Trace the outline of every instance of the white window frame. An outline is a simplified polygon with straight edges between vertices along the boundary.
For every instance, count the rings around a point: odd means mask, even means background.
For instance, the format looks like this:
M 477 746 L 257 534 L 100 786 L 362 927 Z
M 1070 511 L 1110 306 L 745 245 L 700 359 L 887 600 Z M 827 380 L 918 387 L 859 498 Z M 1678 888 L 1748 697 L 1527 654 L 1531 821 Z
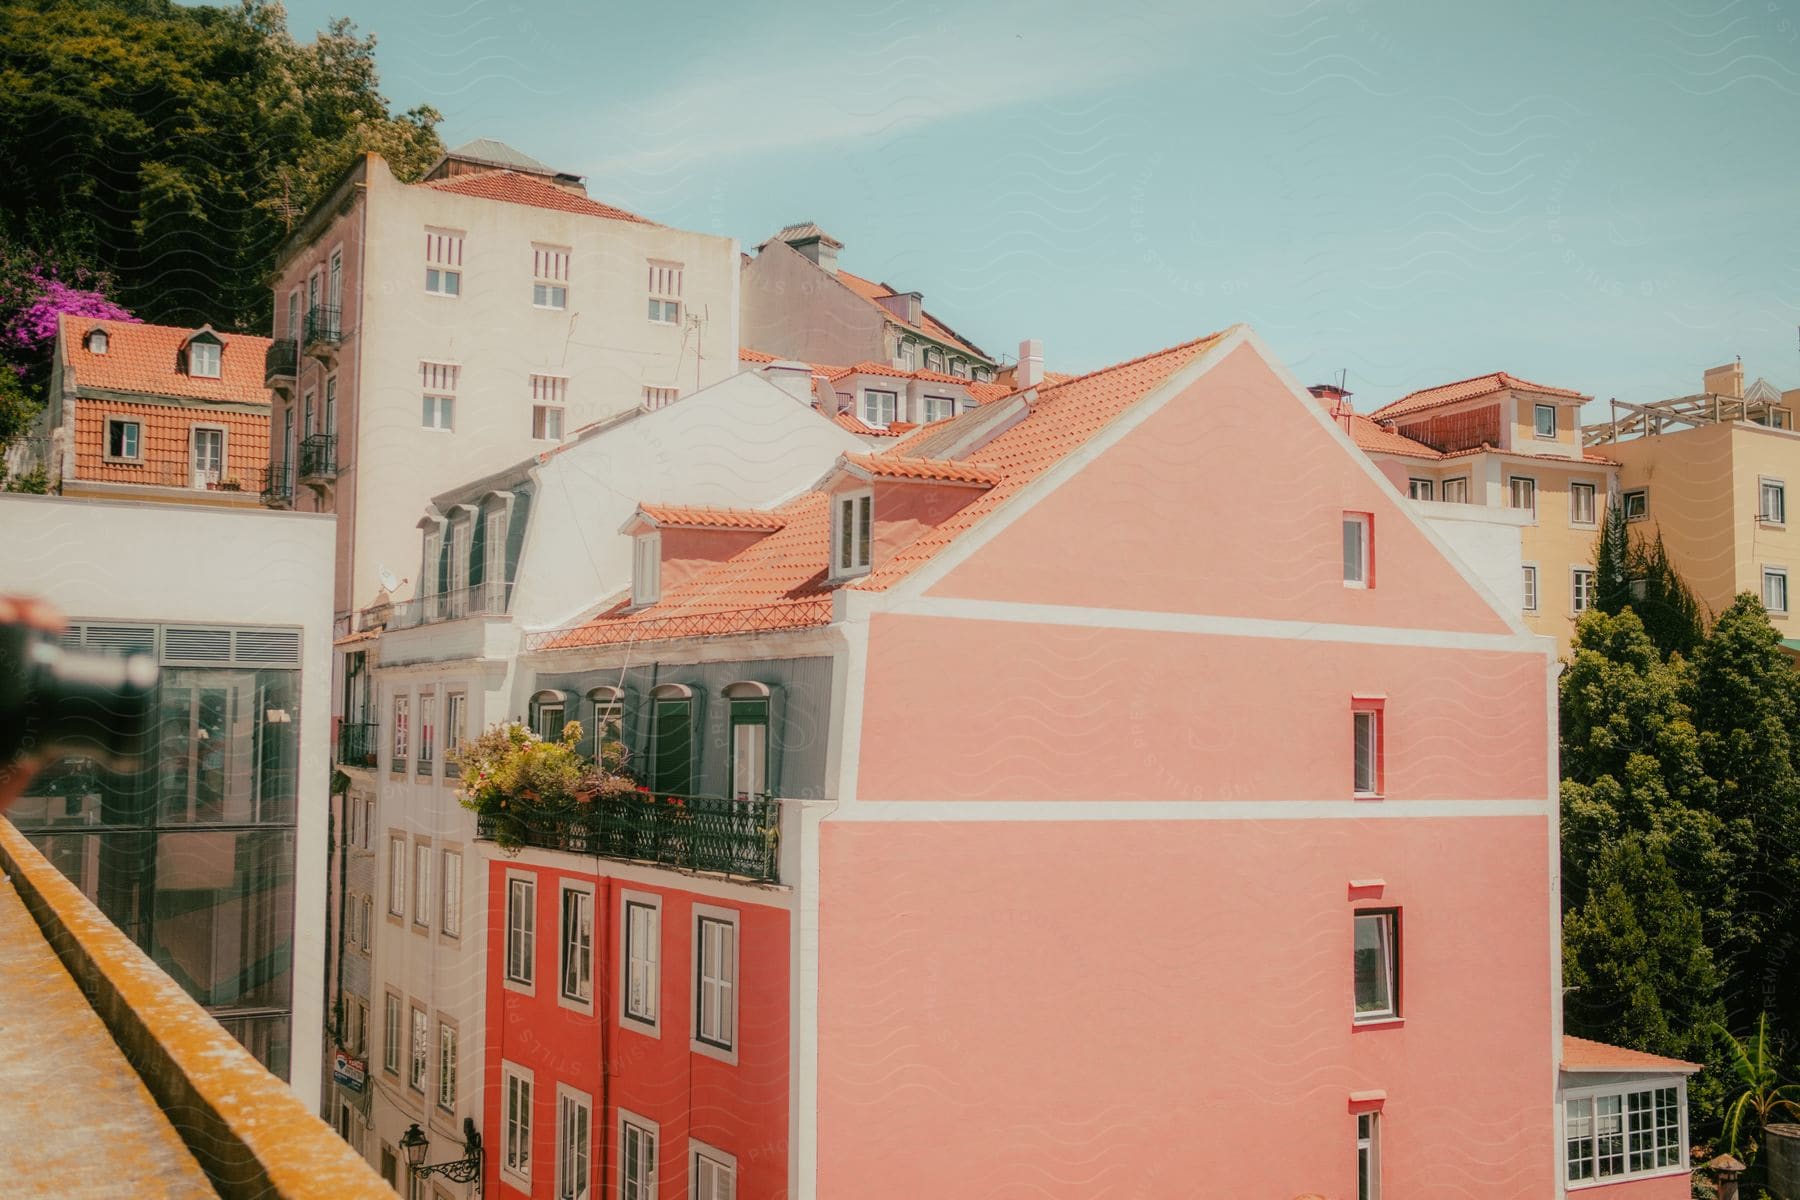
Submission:
M 1509 475 L 1507 480 L 1508 486 L 1508 507 L 1513 510 L 1530 512 L 1533 522 L 1537 519 L 1538 506 L 1537 501 L 1537 477 L 1526 475 Z M 1524 506 L 1517 503 L 1520 493 L 1520 485 L 1524 485 L 1524 493 L 1530 502 Z
M 620 1107 L 617 1109 L 618 1185 L 617 1196 L 622 1200 L 654 1200 L 659 1196 L 657 1176 L 657 1169 L 660 1150 L 660 1128 L 659 1123 Z M 637 1179 L 628 1181 L 625 1175 L 627 1156 L 627 1139 L 633 1133 L 648 1142 L 648 1155 L 640 1153 L 639 1162 L 646 1168 Z M 628 1183 L 632 1190 L 627 1192 Z
M 558 1082 L 556 1089 L 555 1164 L 554 1196 L 559 1200 L 590 1200 L 593 1194 L 594 1155 L 594 1104 L 592 1095 Z M 573 1118 L 580 1113 L 578 1124 Z
M 1371 1110 L 1355 1114 L 1357 1123 L 1358 1181 L 1359 1195 L 1366 1196 L 1367 1200 L 1381 1200 L 1381 1179 L 1380 1128 L 1382 1115 L 1379 1111 Z
M 953 417 L 957 411 L 954 397 L 927 394 L 922 397 L 922 408 L 921 419 L 925 424 Z
M 1409 477 L 1408 482 L 1408 494 L 1410 499 L 1417 501 L 1434 501 L 1435 482 L 1432 478 L 1416 477 Z
M 456 401 L 460 384 L 460 365 L 430 360 L 420 360 L 421 389 L 421 428 L 437 432 L 454 432 Z
M 1342 515 L 1343 585 L 1347 588 L 1365 590 L 1373 587 L 1373 561 L 1372 514 L 1345 511 Z M 1349 541 L 1354 530 L 1355 543 Z
M 403 1000 L 397 993 L 390 989 L 384 992 L 383 1070 L 399 1078 L 401 1072 L 404 1023 L 405 1017 Z
M 1765 609 L 1772 616 L 1784 616 L 1788 614 L 1791 601 L 1789 593 L 1788 572 L 1785 566 L 1765 564 L 1762 569 L 1762 597 Z M 1779 608 L 1772 606 L 1769 602 L 1769 584 L 1774 579 L 1780 579 L 1781 603 Z
M 1758 523 L 1769 526 L 1785 527 L 1785 481 L 1778 478 L 1763 476 L 1758 479 Z M 1768 501 L 1772 493 L 1775 499 L 1774 511 L 1771 511 Z
M 456 1023 L 446 1020 L 440 1012 L 437 1021 L 438 1033 L 435 1056 L 437 1073 L 435 1094 L 437 1109 L 454 1114 L 456 1110 L 460 1071 L 460 1034 Z
M 190 427 L 188 442 L 190 469 L 190 483 L 195 487 L 202 487 L 211 482 L 217 482 L 231 476 L 230 451 L 230 432 L 224 425 L 210 423 L 196 423 Z M 201 434 L 218 434 L 218 459 L 217 476 L 212 476 L 210 471 L 202 468 L 199 447 Z
M 738 1161 L 736 1156 L 690 1136 L 688 1155 L 691 1200 L 736 1200 L 736 1183 L 738 1172 Z
M 408 1088 L 422 1096 L 426 1094 L 430 1081 L 430 1069 L 433 1056 L 429 1009 L 415 999 L 409 1003 L 407 1029 L 407 1065 L 406 1080 Z
M 1598 509 L 1599 489 L 1598 485 L 1590 481 L 1575 480 L 1569 484 L 1569 521 L 1572 527 L 1592 528 L 1598 525 Z M 1587 496 L 1587 508 L 1588 514 L 1585 519 L 1578 515 L 1577 510 L 1576 497 L 1578 489 L 1584 489 Z
M 529 1069 L 503 1059 L 501 1063 L 500 1132 L 499 1163 L 501 1175 L 510 1181 L 515 1181 L 528 1193 L 531 1185 L 532 1133 L 536 1088 L 534 1072 Z M 513 1102 L 522 1084 L 524 1103 L 521 1110 L 515 1111 Z
M 642 607 L 652 605 L 660 601 L 660 577 L 661 543 L 660 533 L 652 532 L 635 536 L 633 544 L 632 607 Z
M 208 340 L 193 340 L 188 345 L 188 373 L 192 378 L 222 379 L 222 343 Z M 201 370 L 198 360 L 200 356 L 197 352 L 205 350 L 210 370 Z
M 508 870 L 505 877 L 506 891 L 503 912 L 503 964 L 502 982 L 506 989 L 535 996 L 536 924 L 536 901 L 537 879 L 534 873 Z M 523 885 L 524 907 L 516 910 L 521 894 L 519 885 Z M 523 921 L 514 915 L 516 911 L 523 914 Z
M 1523 563 L 1522 568 L 1522 610 L 1529 613 L 1536 613 L 1539 608 L 1539 575 L 1537 563 Z
M 621 889 L 619 936 L 620 955 L 619 1016 L 621 1026 L 652 1037 L 660 1037 L 660 992 L 662 984 L 663 904 L 661 894 Z M 632 936 L 633 909 L 647 912 L 649 954 L 643 954 L 640 940 Z M 633 976 L 641 972 L 647 977 L 648 1013 L 634 1008 L 632 1000 Z
M 439 887 L 440 906 L 439 919 L 439 930 L 443 936 L 453 939 L 460 939 L 461 926 L 462 884 L 463 855 L 460 849 L 445 848 L 441 852 Z
M 431 888 L 433 846 L 429 838 L 414 837 L 412 862 L 413 876 L 411 892 L 413 904 L 412 923 L 418 930 L 426 932 L 430 929 L 436 897 Z
M 391 697 L 390 710 L 392 722 L 390 732 L 390 771 L 404 771 L 410 751 L 410 693 L 398 692 Z
M 1648 519 L 1648 488 L 1634 488 L 1621 492 L 1621 510 L 1627 523 Z M 1638 502 L 1635 515 L 1632 510 L 1634 500 Z
M 568 306 L 571 251 L 570 247 L 533 243 L 533 282 L 532 301 L 535 308 L 564 311 Z
M 1566 1087 L 1558 1108 L 1559 1138 L 1558 1158 L 1566 1190 L 1572 1193 L 1587 1188 L 1608 1186 L 1627 1181 L 1689 1174 L 1689 1136 L 1686 1076 L 1657 1074 L 1629 1082 Z M 1651 1115 L 1655 1110 L 1654 1093 L 1673 1088 L 1676 1092 L 1677 1138 L 1675 1163 L 1633 1171 L 1630 1095 L 1651 1094 Z M 1617 1174 L 1603 1175 L 1599 1174 L 1598 1131 L 1595 1119 L 1596 1100 L 1603 1097 L 1619 1097 L 1619 1132 L 1624 1170 Z M 1580 1179 L 1570 1178 L 1569 1143 L 1574 1136 L 1575 1123 L 1570 1116 L 1571 1105 L 1587 1105 L 1585 1117 L 1589 1122 L 1585 1139 L 1592 1144 L 1593 1175 Z M 1652 1140 L 1651 1153 L 1656 1150 Z
M 753 681 L 737 681 L 727 686 L 722 693 L 726 703 L 727 730 L 730 741 L 727 748 L 729 779 L 728 795 L 732 800 L 752 799 L 768 794 L 773 707 L 769 686 Z M 739 701 L 762 703 L 763 721 L 737 721 L 732 714 L 732 706 Z M 743 787 L 746 775 L 753 786 Z
M 461 297 L 461 281 L 465 232 L 426 226 L 425 231 L 425 256 L 424 291 L 429 295 L 452 299 Z
M 691 949 L 692 1014 L 689 1049 L 733 1065 L 737 1064 L 740 1039 L 739 1013 L 741 990 L 741 934 L 740 913 L 736 910 L 697 904 L 693 907 Z M 709 928 L 722 925 L 730 929 L 730 947 L 725 961 L 717 963 L 719 973 L 709 976 L 703 970 Z M 707 1029 L 706 1013 L 709 1009 L 719 1013 L 724 1027 Z M 725 992 L 715 1002 L 708 999 L 709 982 L 714 993 Z
M 683 312 L 683 286 L 684 264 L 677 262 L 658 260 L 647 260 L 648 319 L 653 323 L 674 326 L 680 325 Z
M 563 878 L 558 885 L 558 967 L 557 998 L 560 1006 L 585 1013 L 593 1012 L 595 957 L 595 891 L 592 885 Z M 570 918 L 571 897 L 575 897 L 577 925 L 571 929 Z M 579 936 L 572 942 L 572 934 Z
M 894 390 L 865 387 L 862 391 L 861 418 L 864 424 L 872 428 L 885 429 L 899 419 L 900 392 Z M 887 411 L 883 413 L 884 406 Z
M 1395 908 L 1354 909 L 1352 927 L 1353 960 L 1352 971 L 1352 1020 L 1357 1024 L 1399 1021 L 1402 1015 L 1399 976 L 1400 954 L 1399 940 L 1400 930 L 1399 911 Z M 1357 931 L 1364 921 L 1372 921 L 1380 931 L 1383 973 L 1385 977 L 1386 1007 L 1378 1009 L 1360 1010 L 1355 995 L 1354 958 Z
M 1454 476 L 1441 479 L 1439 493 L 1443 503 L 1468 503 L 1471 483 L 1468 476 Z M 1453 499 L 1451 494 L 1453 490 L 1458 493 Z
M 1358 799 L 1378 799 L 1384 795 L 1385 781 L 1384 742 L 1384 705 L 1367 700 L 1352 700 L 1352 796 Z M 1369 743 L 1370 757 L 1369 775 L 1365 777 L 1361 772 L 1358 761 L 1365 744 Z
M 1556 405 L 1539 403 L 1534 405 L 1533 414 L 1533 432 L 1535 440 L 1556 441 L 1558 436 L 1558 409 Z M 1550 417 L 1550 431 L 1547 435 L 1542 429 L 1542 418 L 1547 411 Z
M 390 831 L 388 836 L 388 915 L 398 920 L 404 920 L 405 914 L 406 894 L 407 847 L 404 835 Z
M 1596 575 L 1593 567 L 1581 565 L 1570 565 L 1570 616 L 1579 616 L 1592 607 L 1596 592 Z M 1584 576 L 1586 580 L 1585 588 L 1583 584 Z
M 531 440 L 561 443 L 564 437 L 564 407 L 550 405 L 533 405 Z
M 831 543 L 830 548 L 831 578 L 848 579 L 866 574 L 871 570 L 874 535 L 872 487 L 834 494 L 831 498 Z

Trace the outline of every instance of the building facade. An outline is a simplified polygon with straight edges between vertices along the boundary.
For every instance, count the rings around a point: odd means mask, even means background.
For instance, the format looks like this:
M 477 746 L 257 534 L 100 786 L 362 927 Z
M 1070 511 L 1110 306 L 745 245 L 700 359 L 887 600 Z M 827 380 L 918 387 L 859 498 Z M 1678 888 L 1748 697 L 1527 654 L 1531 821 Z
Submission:
M 319 1030 L 324 1027 L 325 937 L 313 915 L 326 909 L 327 789 L 330 698 L 329 569 L 333 529 L 329 518 L 145 502 L 0 495 L 0 589 L 43 597 L 67 616 L 67 643 L 88 649 L 153 654 L 161 665 L 151 754 L 139 770 L 119 774 L 74 761 L 44 772 L 11 811 L 12 820 L 106 915 L 276 1074 L 310 1102 L 322 1086 Z

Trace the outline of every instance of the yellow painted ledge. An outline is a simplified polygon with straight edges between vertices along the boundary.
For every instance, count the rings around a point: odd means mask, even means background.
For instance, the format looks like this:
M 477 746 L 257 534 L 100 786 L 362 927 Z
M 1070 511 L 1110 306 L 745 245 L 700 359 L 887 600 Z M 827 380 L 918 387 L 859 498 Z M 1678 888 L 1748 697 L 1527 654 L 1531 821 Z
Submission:
M 296 1200 L 392 1200 L 393 1192 L 365 1162 L 121 932 L 6 820 L 0 817 L 0 863 L 41 932 L 221 1197 Z M 93 1134 L 104 1143 L 109 1131 L 98 1127 Z M 41 1051 L 53 1057 L 59 1049 L 46 1046 Z M 14 1127 L 28 1138 L 28 1123 Z M 129 1176 L 118 1181 L 129 1195 Z

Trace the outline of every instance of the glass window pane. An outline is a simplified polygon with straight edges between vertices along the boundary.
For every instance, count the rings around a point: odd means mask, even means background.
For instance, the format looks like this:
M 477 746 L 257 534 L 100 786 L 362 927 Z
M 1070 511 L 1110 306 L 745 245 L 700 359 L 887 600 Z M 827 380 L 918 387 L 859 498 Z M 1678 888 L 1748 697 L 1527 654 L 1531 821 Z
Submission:
M 1355 993 L 1355 1011 L 1359 1014 L 1387 1013 L 1392 1011 L 1390 946 L 1388 920 L 1385 914 L 1358 915 L 1355 920 L 1354 971 Z
M 202 1003 L 210 1006 L 287 1008 L 290 1004 L 293 921 L 293 834 L 287 831 L 255 832 L 195 831 L 160 834 L 157 845 L 153 926 L 150 953 L 157 963 Z

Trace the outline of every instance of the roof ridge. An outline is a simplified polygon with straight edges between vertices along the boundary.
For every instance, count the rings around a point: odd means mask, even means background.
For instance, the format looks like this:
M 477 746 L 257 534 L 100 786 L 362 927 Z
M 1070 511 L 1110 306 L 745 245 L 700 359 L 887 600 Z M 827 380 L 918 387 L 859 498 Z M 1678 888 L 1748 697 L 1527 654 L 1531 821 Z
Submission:
M 1090 371 L 1081 375 L 1072 376 L 1051 384 L 1039 384 L 1029 388 L 1016 388 L 1009 396 L 1032 390 L 1041 393 L 1058 389 L 1105 374 L 1130 367 L 1222 338 L 1242 326 L 1243 322 L 1238 322 L 1224 328 L 1196 338 Z

